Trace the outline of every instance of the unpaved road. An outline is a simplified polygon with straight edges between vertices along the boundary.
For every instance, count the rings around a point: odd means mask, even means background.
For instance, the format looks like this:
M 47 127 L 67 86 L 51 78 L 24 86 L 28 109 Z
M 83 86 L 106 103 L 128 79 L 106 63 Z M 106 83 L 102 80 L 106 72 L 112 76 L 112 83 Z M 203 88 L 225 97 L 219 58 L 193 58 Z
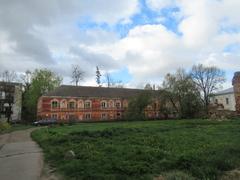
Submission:
M 43 157 L 42 152 L 38 145 L 31 139 L 30 134 L 34 129 L 28 129 L 26 130 L 16 131 L 8 134 L 0 135 L 0 180 L 36 180 L 40 179 L 41 174 L 43 167 Z

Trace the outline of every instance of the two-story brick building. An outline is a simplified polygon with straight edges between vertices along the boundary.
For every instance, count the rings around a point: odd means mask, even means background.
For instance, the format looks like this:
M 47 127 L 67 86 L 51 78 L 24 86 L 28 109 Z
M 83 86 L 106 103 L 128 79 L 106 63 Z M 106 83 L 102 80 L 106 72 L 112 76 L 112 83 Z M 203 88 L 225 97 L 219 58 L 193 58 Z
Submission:
M 124 113 L 128 107 L 128 102 L 130 98 L 135 96 L 139 94 L 145 90 L 137 89 L 115 88 L 96 87 L 75 86 L 62 85 L 54 90 L 46 94 L 39 98 L 38 105 L 37 113 L 38 119 L 51 118 L 57 119 L 60 121 L 66 121 L 74 119 L 78 121 L 91 120 L 111 120 L 122 119 Z M 158 111 L 158 103 L 156 102 L 153 106 L 149 106 L 147 109 L 146 114 L 149 118 L 156 118 L 159 116 Z

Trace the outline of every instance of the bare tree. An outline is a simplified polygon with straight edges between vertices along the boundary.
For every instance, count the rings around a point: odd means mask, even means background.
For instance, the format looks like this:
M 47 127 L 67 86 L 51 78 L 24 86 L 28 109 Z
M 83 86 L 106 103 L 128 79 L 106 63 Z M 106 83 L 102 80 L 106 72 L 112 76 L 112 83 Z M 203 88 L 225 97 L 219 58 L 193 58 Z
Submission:
M 32 72 L 30 70 L 26 70 L 25 73 L 20 76 L 20 79 L 23 85 L 25 90 L 28 90 L 30 87 L 32 76 Z
M 124 85 L 122 81 L 120 80 L 119 80 L 115 82 L 114 85 L 115 88 L 124 88 Z
M 107 72 L 105 75 L 106 83 L 107 81 L 107 86 L 108 88 L 112 86 L 114 83 L 112 78 L 110 74 Z
M 80 81 L 84 79 L 84 71 L 82 71 L 78 65 L 72 65 L 72 83 L 75 83 L 76 86 L 78 86 Z
M 107 84 L 108 89 L 110 87 L 119 88 L 123 88 L 124 86 L 123 82 L 121 80 L 117 80 L 113 79 L 111 75 L 109 74 L 111 73 L 106 72 L 104 76 L 105 76 L 105 81 Z
M 194 65 L 192 68 L 191 72 L 191 76 L 194 82 L 200 91 L 202 96 L 202 100 L 205 108 L 206 113 L 208 113 L 208 107 L 210 103 L 210 95 L 216 90 L 220 88 L 222 83 L 225 82 L 225 75 L 224 71 L 223 71 L 218 68 L 214 66 L 205 66 L 201 64 L 197 65 Z
M 3 82 L 11 82 L 16 81 L 17 77 L 17 75 L 15 71 L 10 71 L 6 70 L 1 74 L 1 78 Z

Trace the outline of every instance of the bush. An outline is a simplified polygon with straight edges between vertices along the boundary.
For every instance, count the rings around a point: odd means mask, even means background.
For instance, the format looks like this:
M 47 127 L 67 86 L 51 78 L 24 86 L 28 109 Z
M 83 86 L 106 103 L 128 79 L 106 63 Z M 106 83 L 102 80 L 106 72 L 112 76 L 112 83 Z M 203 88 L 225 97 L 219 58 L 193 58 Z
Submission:
M 0 122 L 0 132 L 2 132 L 11 128 L 11 125 L 9 123 L 5 122 Z

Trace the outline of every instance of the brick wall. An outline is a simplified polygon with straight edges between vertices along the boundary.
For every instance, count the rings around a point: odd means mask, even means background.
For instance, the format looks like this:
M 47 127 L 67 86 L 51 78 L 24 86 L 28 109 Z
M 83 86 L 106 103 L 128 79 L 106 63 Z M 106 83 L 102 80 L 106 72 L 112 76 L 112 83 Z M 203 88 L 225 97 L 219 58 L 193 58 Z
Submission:
M 127 101 L 123 99 L 117 99 L 119 98 L 112 99 L 104 98 L 78 98 L 70 97 L 66 98 L 54 97 L 42 97 L 39 99 L 38 106 L 37 115 L 39 119 L 48 118 L 55 118 L 59 120 L 60 121 L 68 121 L 69 119 L 73 119 L 77 121 L 88 120 L 110 120 L 121 119 L 123 115 L 124 109 L 128 108 L 127 107 Z M 57 102 L 55 106 L 54 108 L 53 106 L 53 101 Z M 90 107 L 87 107 L 86 104 L 88 102 L 90 103 Z M 106 107 L 105 107 L 101 104 L 104 102 L 106 103 Z M 119 103 L 120 107 L 117 106 L 117 103 Z M 72 106 L 71 107 L 70 103 L 73 102 Z
M 239 115 L 240 113 L 240 72 L 236 72 L 234 75 L 232 82 L 233 88 L 234 86 L 234 91 L 236 103 L 236 111 Z
M 92 120 L 96 121 L 101 120 L 113 120 L 122 119 L 126 110 L 128 106 L 128 100 L 120 98 L 97 98 L 91 97 L 87 98 L 63 97 L 64 98 L 58 97 L 46 97 L 42 96 L 44 97 L 39 98 L 37 111 L 37 115 L 38 119 L 52 118 L 57 119 L 64 122 L 71 120 L 81 121 L 88 120 Z M 148 118 L 153 119 L 159 117 L 158 109 L 159 105 L 154 108 L 150 105 L 146 108 L 145 113 Z M 90 107 L 87 107 L 85 103 L 90 102 Z M 74 101 L 74 108 L 69 104 Z M 54 106 L 54 101 L 57 102 Z M 106 107 L 103 106 L 105 102 Z

